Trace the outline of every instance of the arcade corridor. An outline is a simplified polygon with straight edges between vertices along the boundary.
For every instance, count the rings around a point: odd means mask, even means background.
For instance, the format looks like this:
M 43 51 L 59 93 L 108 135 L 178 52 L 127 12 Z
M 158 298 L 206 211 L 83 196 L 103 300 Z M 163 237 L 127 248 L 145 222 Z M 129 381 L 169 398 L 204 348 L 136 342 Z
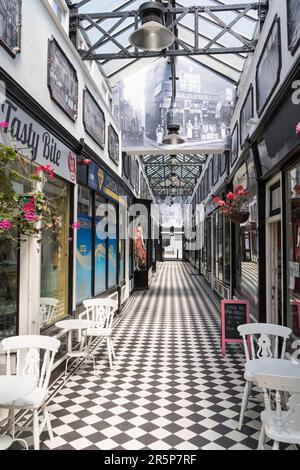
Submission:
M 250 404 L 242 434 L 237 429 L 243 386 L 243 366 L 244 358 L 242 349 L 233 347 L 223 360 L 220 351 L 220 307 L 208 287 L 187 263 L 171 261 L 161 264 L 148 292 L 136 292 L 128 302 L 114 329 L 113 338 L 117 357 L 110 372 L 104 342 L 96 345 L 97 352 L 96 357 L 98 376 L 94 374 L 92 363 L 80 369 L 71 369 L 65 386 L 61 375 L 53 384 L 49 404 L 54 435 L 54 441 L 50 442 L 46 433 L 42 437 L 41 449 L 88 449 L 101 450 L 128 449 L 132 450 L 147 449 L 157 450 L 166 449 L 190 450 L 205 449 L 256 449 L 260 422 L 258 413 L 261 409 L 259 405 Z

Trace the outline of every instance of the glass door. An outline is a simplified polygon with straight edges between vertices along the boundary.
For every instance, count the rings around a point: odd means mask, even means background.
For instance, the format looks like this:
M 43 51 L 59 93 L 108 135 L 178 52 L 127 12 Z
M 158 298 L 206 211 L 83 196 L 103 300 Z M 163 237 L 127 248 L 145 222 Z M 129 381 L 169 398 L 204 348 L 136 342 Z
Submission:
M 281 221 L 271 223 L 269 226 L 270 232 L 270 245 L 267 259 L 269 259 L 269 267 L 270 283 L 268 283 L 270 303 L 269 304 L 269 317 L 268 321 L 277 324 L 282 324 L 282 248 Z

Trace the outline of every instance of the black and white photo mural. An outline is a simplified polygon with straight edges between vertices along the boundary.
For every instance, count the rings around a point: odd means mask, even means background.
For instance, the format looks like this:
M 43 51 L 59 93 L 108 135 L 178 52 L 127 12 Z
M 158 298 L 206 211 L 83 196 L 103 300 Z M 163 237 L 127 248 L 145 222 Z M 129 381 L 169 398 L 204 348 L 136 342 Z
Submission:
M 15 48 L 20 48 L 21 42 L 21 12 L 22 4 L 21 0 L 0 0 L 0 45 L 4 46 L 11 54 L 15 55 Z
M 179 57 L 176 61 L 177 90 L 175 103 L 173 109 L 173 121 L 180 125 L 180 134 L 186 141 L 184 148 L 204 148 L 215 147 L 216 143 L 222 146 L 226 138 L 226 131 L 229 126 L 232 106 L 235 96 L 235 85 L 229 80 L 201 65 L 195 63 L 187 58 Z M 172 92 L 171 70 L 167 59 L 161 59 L 149 65 L 115 85 L 113 89 L 113 112 L 121 127 L 123 150 L 128 150 L 133 148 L 148 149 L 159 149 L 164 147 L 163 140 L 168 134 L 167 126 Z
M 77 72 L 55 39 L 51 38 L 48 45 L 48 86 L 51 97 L 62 110 L 74 121 L 76 120 L 78 112 L 78 83 Z
M 281 39 L 280 32 L 280 20 L 277 16 L 273 23 L 257 66 L 256 79 L 257 109 L 259 116 L 261 115 L 268 103 L 279 82 L 282 62 L 281 57 L 281 47 L 280 43 Z
M 287 20 L 288 28 L 288 38 L 289 48 L 294 54 L 300 43 L 300 0 L 287 0 L 287 9 L 288 15 L 287 13 L 288 22 Z
M 119 161 L 119 151 L 120 153 L 119 137 L 117 133 L 111 124 L 110 123 L 108 130 L 108 149 L 109 157 L 113 160 L 116 165 L 118 165 Z
M 83 114 L 83 120 L 84 126 L 86 131 L 101 148 L 104 149 L 105 143 L 105 115 L 104 113 L 88 89 L 84 89 Z

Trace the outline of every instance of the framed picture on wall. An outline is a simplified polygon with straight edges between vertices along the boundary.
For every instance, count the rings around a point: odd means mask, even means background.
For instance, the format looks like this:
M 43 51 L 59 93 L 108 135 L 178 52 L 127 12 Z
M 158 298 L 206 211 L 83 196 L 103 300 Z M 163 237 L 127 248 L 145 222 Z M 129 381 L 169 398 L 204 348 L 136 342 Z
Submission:
M 231 138 L 231 166 L 234 164 L 237 159 L 238 155 L 239 148 L 238 139 L 238 123 L 236 123 Z
M 245 142 L 249 135 L 249 129 L 247 125 L 248 121 L 252 118 L 254 117 L 253 95 L 253 86 L 251 85 L 248 92 L 245 100 L 241 110 L 240 119 L 240 144 L 242 149 L 245 143 Z
M 263 113 L 279 82 L 282 64 L 281 47 L 281 43 L 280 20 L 277 15 L 276 15 L 268 36 L 257 67 L 256 74 L 256 86 L 257 108 L 257 112 L 259 116 Z
M 78 83 L 77 72 L 55 39 L 51 38 L 48 43 L 48 86 L 52 100 L 74 121 L 76 120 L 78 112 Z
M 120 148 L 119 141 L 119 137 L 117 133 L 111 124 L 109 125 L 108 134 L 108 149 L 109 157 L 113 160 L 116 165 L 118 165 L 119 161 L 119 154 Z
M 21 19 L 22 0 L 0 0 L 0 44 L 14 57 L 16 56 L 14 49 L 21 47 Z
M 287 15 L 288 21 L 287 19 L 288 33 L 288 47 L 292 54 L 294 54 L 298 48 L 300 44 L 300 4 L 299 0 L 287 0 Z
M 85 130 L 100 147 L 104 150 L 105 142 L 105 115 L 104 113 L 88 89 L 84 89 L 83 110 L 83 121 Z

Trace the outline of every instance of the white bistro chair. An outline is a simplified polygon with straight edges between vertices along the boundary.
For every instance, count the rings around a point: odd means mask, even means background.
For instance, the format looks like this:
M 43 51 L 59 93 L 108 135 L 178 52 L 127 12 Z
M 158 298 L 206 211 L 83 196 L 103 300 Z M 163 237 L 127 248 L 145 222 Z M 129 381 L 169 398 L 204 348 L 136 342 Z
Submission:
M 16 336 L 4 339 L 1 343 L 6 354 L 6 371 L 7 375 L 12 375 L 12 369 L 11 365 L 12 359 L 12 355 L 16 354 L 14 373 L 17 375 L 26 375 L 36 377 L 36 387 L 31 393 L 24 397 L 13 402 L 3 403 L 0 408 L 9 409 L 9 425 L 13 439 L 15 434 L 14 409 L 25 409 L 33 411 L 33 433 L 34 449 L 39 451 L 40 443 L 40 436 L 46 425 L 51 441 L 53 437 L 50 419 L 46 405 L 46 401 L 48 394 L 48 387 L 55 355 L 60 346 L 60 342 L 57 338 L 35 335 L 26 335 L 24 336 Z M 41 424 L 39 422 L 39 409 L 41 408 L 43 416 Z M 28 428 L 20 427 L 16 430 L 28 430 Z
M 284 359 L 286 350 L 286 342 L 291 333 L 291 329 L 283 326 L 273 324 L 261 323 L 249 323 L 238 327 L 238 330 L 243 339 L 246 360 L 244 377 L 246 382 L 241 407 L 239 423 L 239 430 L 242 429 L 244 418 L 252 388 L 256 376 L 255 363 L 251 361 L 255 359 L 279 358 Z M 279 338 L 282 338 L 281 352 L 279 357 Z M 255 339 L 257 336 L 257 342 Z
M 40 298 L 40 324 L 41 328 L 43 328 L 51 324 L 55 316 L 56 312 L 57 305 L 59 301 L 58 299 L 50 298 Z
M 87 338 L 87 351 L 90 352 L 91 344 L 94 337 L 102 337 L 106 338 L 108 355 L 109 359 L 110 367 L 112 370 L 112 362 L 115 357 L 114 347 L 112 341 L 112 327 L 114 315 L 118 308 L 118 301 L 105 298 L 103 299 L 90 299 L 83 302 L 86 309 L 84 313 L 79 314 L 79 318 L 88 320 L 93 322 L 93 325 L 83 332 L 83 336 Z
M 265 409 L 261 414 L 262 425 L 258 448 L 259 450 L 263 450 L 266 437 L 274 441 L 273 450 L 279 450 L 279 443 L 300 444 L 300 378 L 273 375 L 257 374 L 256 377 L 257 384 L 263 389 L 264 395 Z M 271 395 L 274 390 L 276 392 L 275 396 L 276 408 L 274 411 L 271 405 Z M 287 404 L 287 411 L 285 408 L 286 404 L 282 400 L 283 392 L 289 394 L 289 398 Z

